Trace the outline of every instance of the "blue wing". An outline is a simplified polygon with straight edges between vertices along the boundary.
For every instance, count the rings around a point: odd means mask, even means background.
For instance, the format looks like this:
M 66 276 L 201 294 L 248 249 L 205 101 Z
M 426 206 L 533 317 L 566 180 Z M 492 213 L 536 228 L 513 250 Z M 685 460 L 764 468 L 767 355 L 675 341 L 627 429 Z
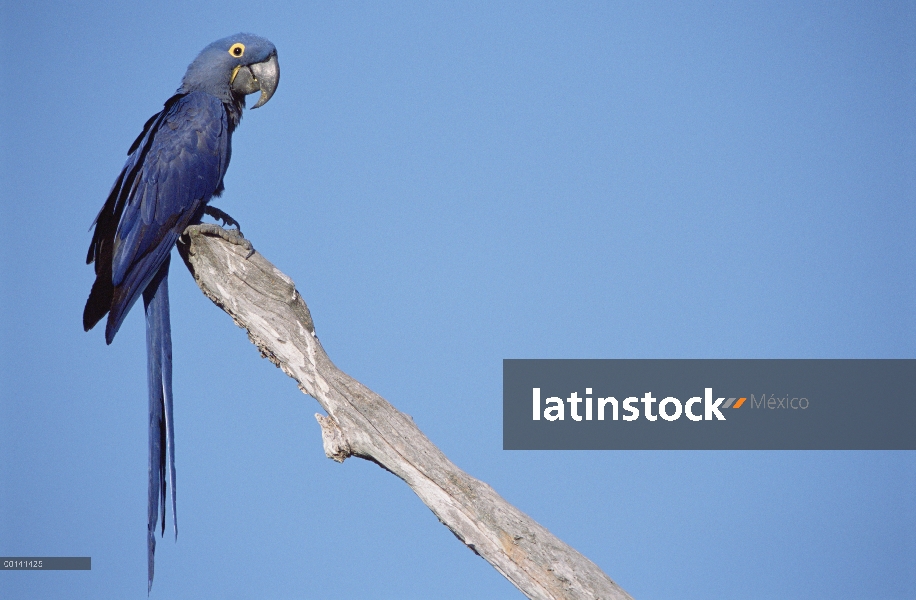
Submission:
M 88 252 L 87 263 L 95 263 L 96 278 L 83 314 L 84 329 L 88 331 L 107 314 L 106 343 L 111 343 L 124 318 L 163 262 L 185 227 L 201 217 L 200 212 L 212 195 L 222 192 L 222 181 L 231 155 L 230 126 L 225 107 L 216 97 L 200 92 L 175 95 L 167 101 L 163 110 L 148 120 L 142 132 L 131 146 L 128 159 L 95 221 L 93 239 Z
M 114 290 L 106 332 L 106 339 L 112 340 L 127 313 L 158 270 L 187 225 L 200 218 L 202 210 L 211 197 L 221 189 L 230 151 L 227 113 L 222 102 L 209 94 L 194 92 L 184 96 L 161 113 L 161 118 L 135 153 L 144 149 L 141 165 L 135 177 L 123 184 L 128 196 L 113 240 L 112 283 Z

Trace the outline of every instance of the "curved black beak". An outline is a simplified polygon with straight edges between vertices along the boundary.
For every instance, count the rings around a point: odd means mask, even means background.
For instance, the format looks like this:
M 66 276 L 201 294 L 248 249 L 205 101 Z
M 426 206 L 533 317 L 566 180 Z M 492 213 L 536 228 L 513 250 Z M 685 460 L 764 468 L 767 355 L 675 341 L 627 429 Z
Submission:
M 279 82 L 280 72 L 276 51 L 267 60 L 247 66 L 237 68 L 233 75 L 231 82 L 231 88 L 235 91 L 247 95 L 258 91 L 262 92 L 257 102 L 252 108 L 257 108 L 267 103 L 275 92 Z

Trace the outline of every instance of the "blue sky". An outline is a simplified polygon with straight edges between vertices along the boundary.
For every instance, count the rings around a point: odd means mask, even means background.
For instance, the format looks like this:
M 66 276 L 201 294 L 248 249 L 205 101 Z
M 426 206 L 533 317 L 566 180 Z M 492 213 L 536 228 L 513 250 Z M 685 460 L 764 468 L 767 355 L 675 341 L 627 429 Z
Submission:
M 451 459 L 591 559 L 636 598 L 913 598 L 916 594 L 916 455 L 912 452 L 511 452 L 502 450 L 502 358 L 915 358 L 916 347 L 916 3 L 748 3 L 469 3 L 229 2 L 94 3 L 38 2 L 0 7 L 6 89 L 0 116 L 0 221 L 5 225 L 0 268 L 0 555 L 90 555 L 92 572 L 0 573 L 3 598 L 140 598 L 146 596 L 146 386 L 143 320 L 135 308 L 110 348 L 99 331 L 82 332 L 81 312 L 94 275 L 84 263 L 92 222 L 142 125 L 176 89 L 188 63 L 208 42 L 241 30 L 267 36 L 278 48 L 283 78 L 272 102 L 242 119 L 220 207 L 238 219 L 257 249 L 297 282 L 332 360 L 408 414 Z M 179 539 L 159 542 L 153 598 L 499 598 L 520 596 L 499 574 L 455 539 L 399 479 L 357 458 L 339 465 L 323 457 L 315 403 L 260 355 L 238 328 L 201 294 L 178 260 L 171 277 Z

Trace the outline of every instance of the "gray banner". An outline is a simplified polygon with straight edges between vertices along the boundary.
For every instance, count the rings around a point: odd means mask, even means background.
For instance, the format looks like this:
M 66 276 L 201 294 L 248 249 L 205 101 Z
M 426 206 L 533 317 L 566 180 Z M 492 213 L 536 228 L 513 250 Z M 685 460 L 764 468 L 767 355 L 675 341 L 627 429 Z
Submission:
M 0 570 L 91 570 L 91 557 L 0 557 Z
M 503 365 L 504 401 L 504 449 L 891 449 L 916 450 L 916 360 L 751 359 L 579 360 L 505 359 Z

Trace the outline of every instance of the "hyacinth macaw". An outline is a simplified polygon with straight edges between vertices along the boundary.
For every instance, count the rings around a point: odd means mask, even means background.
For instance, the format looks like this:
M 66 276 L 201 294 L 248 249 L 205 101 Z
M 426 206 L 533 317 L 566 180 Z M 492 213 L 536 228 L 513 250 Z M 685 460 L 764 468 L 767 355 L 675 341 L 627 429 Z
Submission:
M 148 590 L 154 575 L 155 529 L 160 518 L 165 535 L 166 487 L 170 488 L 174 530 L 177 539 L 172 391 L 172 358 L 167 281 L 171 250 L 186 226 L 199 223 L 204 213 L 234 222 L 218 209 L 206 206 L 210 199 L 221 194 L 231 152 L 231 135 L 241 119 L 247 93 L 261 92 L 254 109 L 264 105 L 274 93 L 280 79 L 276 47 L 266 39 L 249 34 L 237 34 L 209 44 L 190 65 L 176 93 L 166 101 L 163 110 L 149 119 L 128 151 L 128 158 L 96 220 L 86 263 L 95 263 L 96 278 L 82 316 L 86 332 L 108 314 L 105 339 L 110 345 L 129 310 L 142 294 L 145 308 L 148 363 L 149 409 Z

